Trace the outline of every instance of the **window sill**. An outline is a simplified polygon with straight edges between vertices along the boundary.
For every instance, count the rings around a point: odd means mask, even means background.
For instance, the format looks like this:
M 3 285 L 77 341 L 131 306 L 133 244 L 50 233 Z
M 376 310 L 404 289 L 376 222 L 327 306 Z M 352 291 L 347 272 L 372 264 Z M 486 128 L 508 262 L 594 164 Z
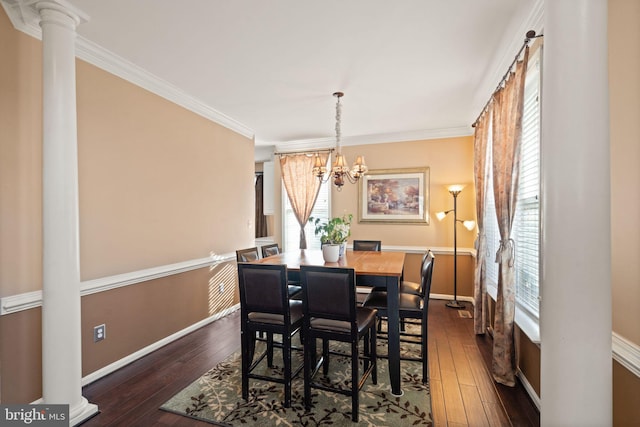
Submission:
M 516 304 L 515 315 L 515 323 L 535 345 L 540 345 L 540 337 L 539 320 L 530 314 L 527 310 L 523 309 Z M 494 302 L 497 300 L 497 287 L 491 286 L 487 286 L 487 292 Z

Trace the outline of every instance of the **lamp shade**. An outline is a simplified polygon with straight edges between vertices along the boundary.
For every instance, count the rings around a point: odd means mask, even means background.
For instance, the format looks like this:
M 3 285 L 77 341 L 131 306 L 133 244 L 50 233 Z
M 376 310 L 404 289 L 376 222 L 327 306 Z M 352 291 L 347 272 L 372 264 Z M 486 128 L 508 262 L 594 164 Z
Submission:
M 436 218 L 440 221 L 444 219 L 447 213 L 443 211 L 436 213 Z
M 452 193 L 456 192 L 458 193 L 462 191 L 464 189 L 465 185 L 457 184 L 453 185 L 450 185 L 447 187 L 448 191 Z
M 475 221 L 471 220 L 466 220 L 468 221 L 463 221 L 463 225 L 467 230 L 472 231 L 475 227 Z

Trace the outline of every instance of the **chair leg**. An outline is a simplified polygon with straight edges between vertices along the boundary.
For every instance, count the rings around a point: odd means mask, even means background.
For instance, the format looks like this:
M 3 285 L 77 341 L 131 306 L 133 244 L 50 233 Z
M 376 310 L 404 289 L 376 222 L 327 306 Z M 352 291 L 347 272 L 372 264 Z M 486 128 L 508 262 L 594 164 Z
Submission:
M 370 345 L 371 341 L 370 336 L 371 338 L 371 329 L 372 328 L 368 329 L 363 338 L 364 340 L 363 351 L 364 359 L 364 363 L 363 370 L 365 371 L 368 369 L 371 362 L 371 347 Z
M 351 344 L 351 367 L 352 379 L 351 377 L 352 385 L 351 389 L 352 405 L 352 422 L 358 422 L 359 393 L 358 384 L 358 345 L 357 341 Z
M 267 357 L 268 367 L 273 367 L 273 333 L 268 331 L 267 336 Z
M 251 361 L 250 355 L 252 343 L 255 337 L 254 333 L 249 339 L 247 332 L 241 332 L 241 351 L 242 371 L 241 375 L 242 387 L 242 396 L 245 401 L 249 400 L 248 399 L 248 385 L 249 387 L 248 371 Z
M 424 316 L 421 323 L 421 337 L 422 343 L 421 347 L 422 353 L 422 359 L 423 377 L 422 382 L 426 384 L 428 381 L 428 329 L 427 320 Z
M 370 336 L 370 344 L 371 348 L 370 355 L 373 366 L 371 375 L 373 384 L 377 384 L 377 340 L 376 327 L 372 326 L 369 334 Z
M 311 388 L 310 384 L 311 380 L 311 374 L 312 364 L 315 364 L 315 338 L 305 337 L 304 354 L 304 396 L 305 408 L 310 411 L 311 407 Z
M 291 338 L 290 333 L 288 330 L 283 336 L 282 340 L 283 348 L 282 348 L 284 367 L 284 379 L 285 383 L 284 386 L 285 394 L 284 407 L 287 408 L 291 406 L 291 378 L 292 374 L 291 365 Z
M 326 377 L 327 376 L 329 371 L 329 340 L 327 340 L 323 339 L 323 373 Z

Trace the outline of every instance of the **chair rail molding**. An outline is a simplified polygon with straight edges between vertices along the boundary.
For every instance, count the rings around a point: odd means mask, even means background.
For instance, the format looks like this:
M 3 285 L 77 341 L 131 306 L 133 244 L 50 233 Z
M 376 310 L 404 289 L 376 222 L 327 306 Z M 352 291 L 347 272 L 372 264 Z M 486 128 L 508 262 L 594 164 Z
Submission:
M 612 347 L 613 359 L 622 365 L 627 369 L 640 378 L 640 345 L 639 345 L 628 340 L 615 332 L 612 332 Z
M 81 282 L 81 296 L 84 296 L 151 280 L 181 273 L 206 267 L 211 267 L 223 263 L 235 261 L 235 253 L 227 253 L 220 255 L 213 255 L 209 257 L 197 259 L 130 272 Z M 10 314 L 42 306 L 42 291 L 38 290 L 4 297 L 0 298 L 0 315 Z

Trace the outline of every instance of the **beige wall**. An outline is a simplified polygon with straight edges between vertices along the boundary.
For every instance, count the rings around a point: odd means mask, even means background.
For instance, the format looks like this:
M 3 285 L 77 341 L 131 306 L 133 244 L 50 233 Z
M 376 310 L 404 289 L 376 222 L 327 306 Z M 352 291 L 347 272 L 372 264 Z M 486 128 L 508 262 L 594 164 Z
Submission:
M 611 165 L 612 281 L 613 320 L 613 330 L 640 346 L 640 311 L 638 307 L 640 300 L 640 229 L 638 223 L 640 212 L 640 52 L 638 45 L 640 38 L 640 2 L 625 0 L 609 0 L 609 54 Z
M 193 259 L 207 257 L 212 252 L 223 253 L 235 250 L 237 241 L 252 242 L 254 216 L 253 157 L 253 141 L 248 139 L 84 62 L 78 61 L 77 74 L 79 169 L 80 193 L 80 236 L 82 279 L 85 280 Z M 229 185 L 229 177 L 233 177 L 233 185 Z
M 434 248 L 453 248 L 453 218 L 451 214 L 440 222 L 435 217 L 435 212 L 447 210 L 453 208 L 453 198 L 445 186 L 452 184 L 467 184 L 457 200 L 458 218 L 475 220 L 475 199 L 473 179 L 473 140 L 470 136 L 464 137 L 343 147 L 343 152 L 352 163 L 358 155 L 364 155 L 370 170 L 385 169 L 429 167 L 429 209 L 430 225 L 397 224 L 370 224 L 353 222 L 351 239 L 367 239 L 382 240 L 383 245 L 398 246 L 416 246 Z M 449 254 L 437 254 L 431 293 L 453 295 L 453 256 Z M 345 184 L 342 191 L 332 190 L 332 213 L 334 217 L 351 212 L 356 219 L 358 215 L 358 185 Z M 473 296 L 472 276 L 474 259 L 468 255 L 458 255 L 457 296 Z M 457 240 L 458 248 L 473 248 L 476 234 L 458 225 Z M 419 255 L 409 256 L 404 270 L 408 280 L 419 281 Z M 410 258 L 418 261 L 411 264 Z
M 430 200 L 428 208 L 431 219 L 430 225 L 386 224 L 362 224 L 355 221 L 352 227 L 352 238 L 359 239 L 369 238 L 383 241 L 383 244 L 392 245 L 441 247 L 453 247 L 453 217 L 448 217 L 439 223 L 435 217 L 435 212 L 453 208 L 453 200 L 445 185 L 454 184 L 468 184 L 458 198 L 458 217 L 462 219 L 475 219 L 475 199 L 473 181 L 473 137 L 452 138 L 343 147 L 343 152 L 352 163 L 357 155 L 364 155 L 370 170 L 404 168 L 429 167 L 430 183 Z M 358 186 L 346 183 L 341 192 L 332 190 L 332 212 L 334 216 L 350 213 L 356 218 L 358 213 Z M 476 235 L 459 226 L 458 231 L 458 247 L 472 247 Z
M 608 0 L 610 117 L 611 175 L 611 202 L 612 246 L 611 250 L 612 284 L 612 330 L 640 347 L 640 311 L 638 305 L 640 298 L 640 229 L 637 222 L 640 217 L 640 144 L 638 140 L 640 133 L 640 52 L 637 45 L 640 38 L 640 2 L 629 0 Z M 614 361 L 613 366 L 613 410 L 615 427 L 633 425 L 640 419 L 640 406 L 637 401 L 640 394 L 640 378 Z
M 88 280 L 231 252 L 238 247 L 252 245 L 254 240 L 253 141 L 78 59 L 77 70 L 78 145 L 81 280 Z M 13 29 L 3 9 L 0 19 L 0 297 L 42 289 L 42 217 L 41 42 Z M 193 271 L 82 297 L 82 356 L 84 376 L 237 303 L 235 263 Z M 0 317 L 0 394 L 3 403 L 28 403 L 41 397 L 41 326 L 40 307 Z M 103 323 L 107 326 L 107 339 L 98 343 L 92 341 L 93 327 Z M 219 283 L 225 283 L 225 292 L 218 293 Z
M 0 8 L 0 296 L 41 289 L 42 277 L 41 225 L 42 221 L 41 172 L 42 117 L 41 110 L 41 68 L 41 45 L 39 41 L 14 30 L 4 10 Z
M 475 200 L 473 178 L 473 140 L 471 136 L 461 137 L 403 142 L 395 142 L 342 147 L 347 160 L 353 162 L 357 155 L 364 155 L 370 170 L 429 167 L 429 204 L 430 224 L 361 224 L 357 222 L 358 212 L 358 185 L 346 183 L 341 192 L 332 187 L 331 201 L 332 215 L 354 214 L 351 239 L 367 239 L 382 240 L 384 246 L 414 246 L 453 249 L 453 217 L 449 216 L 440 223 L 435 217 L 435 212 L 453 208 L 453 199 L 446 186 L 452 184 L 464 184 L 468 185 L 458 197 L 458 218 L 475 220 Z M 432 292 L 438 294 L 453 294 L 453 257 L 449 254 L 437 255 Z M 472 280 L 474 257 L 460 254 L 458 261 L 458 295 L 471 297 L 473 287 Z M 277 241 L 281 241 L 281 212 L 282 198 L 280 169 L 277 158 L 275 172 L 276 177 L 274 235 Z M 419 281 L 419 264 L 421 255 L 408 255 L 405 265 L 406 280 Z M 476 234 L 458 225 L 458 248 L 473 248 Z M 317 237 L 308 235 L 309 240 Z

